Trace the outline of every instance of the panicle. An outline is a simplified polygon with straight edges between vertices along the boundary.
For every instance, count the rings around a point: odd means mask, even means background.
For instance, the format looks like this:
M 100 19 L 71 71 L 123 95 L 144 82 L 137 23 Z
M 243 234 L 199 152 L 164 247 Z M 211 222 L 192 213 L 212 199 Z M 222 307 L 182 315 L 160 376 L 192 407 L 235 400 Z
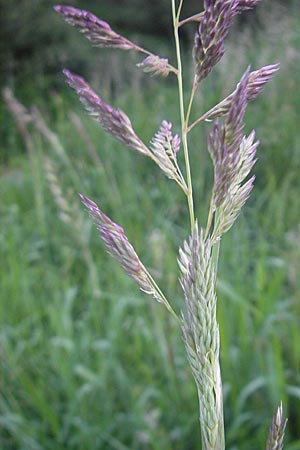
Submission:
M 74 74 L 67 70 L 63 70 L 68 83 L 78 94 L 87 111 L 101 124 L 105 131 L 106 131 L 126 146 L 132 150 L 147 156 L 150 156 L 150 151 L 136 134 L 128 117 L 122 110 L 113 108 L 101 99 L 80 76 Z
M 109 24 L 87 11 L 70 6 L 58 5 L 53 8 L 64 18 L 66 22 L 78 29 L 81 33 L 96 46 L 101 47 L 112 47 L 118 49 L 127 50 L 136 49 L 136 46 L 131 42 L 122 36 L 112 30 Z
M 80 197 L 83 203 L 89 211 L 90 215 L 97 226 L 102 240 L 111 256 L 115 258 L 129 277 L 133 279 L 143 292 L 154 296 L 158 302 L 165 303 L 164 299 L 162 299 L 158 291 L 154 287 L 148 273 L 138 257 L 133 247 L 126 236 L 122 227 L 115 223 L 101 211 L 97 204 L 85 196 L 80 194 Z
M 141 63 L 137 64 L 137 67 L 142 68 L 144 72 L 149 73 L 150 73 L 154 76 L 157 76 L 166 77 L 169 75 L 170 71 L 170 67 L 168 63 L 168 59 L 166 58 L 162 58 L 156 55 L 148 55 Z
M 283 418 L 283 412 L 282 403 L 280 403 L 274 416 L 273 417 L 272 422 L 270 427 L 267 441 L 266 450 L 282 450 L 283 446 L 283 442 L 284 436 L 287 420 Z

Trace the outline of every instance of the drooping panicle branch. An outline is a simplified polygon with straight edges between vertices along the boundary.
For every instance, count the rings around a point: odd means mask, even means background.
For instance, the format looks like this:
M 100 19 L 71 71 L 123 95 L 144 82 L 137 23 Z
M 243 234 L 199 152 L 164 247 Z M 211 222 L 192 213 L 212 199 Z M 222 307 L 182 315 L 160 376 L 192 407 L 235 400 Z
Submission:
M 123 144 L 130 149 L 146 156 L 150 156 L 149 150 L 137 135 L 133 129 L 131 122 L 127 115 L 120 109 L 115 109 L 101 99 L 91 88 L 82 77 L 74 74 L 67 70 L 63 70 L 68 83 L 78 94 L 87 111 L 101 124 L 105 131 L 106 131 L 113 136 Z
M 224 450 L 223 402 L 219 360 L 219 331 L 216 316 L 216 306 L 217 300 L 215 290 L 215 275 L 212 258 L 212 241 L 204 239 L 204 231 L 198 229 L 198 225 L 196 220 L 193 232 L 188 241 L 185 241 L 178 260 L 181 273 L 180 281 L 183 287 L 186 311 L 182 316 L 184 340 L 189 360 L 196 383 L 198 392 L 200 413 L 200 422 L 203 450 L 217 449 Z
M 112 257 L 117 260 L 126 273 L 139 287 L 145 293 L 153 296 L 158 302 L 163 304 L 175 317 L 176 315 L 166 299 L 155 283 L 153 279 L 141 262 L 133 247 L 126 236 L 122 227 L 114 222 L 107 216 L 103 213 L 96 203 L 83 195 L 80 194 L 80 198 L 88 210 L 90 215 L 97 226 L 101 238 Z
M 134 130 L 131 122 L 127 115 L 120 109 L 115 109 L 105 102 L 94 92 L 83 78 L 68 71 L 69 70 L 63 70 L 68 83 L 78 94 L 87 111 L 99 122 L 104 129 L 118 140 L 124 145 L 132 150 L 150 158 L 154 161 L 169 178 L 175 180 L 186 194 L 187 189 L 185 181 L 178 166 L 176 156 L 180 148 L 180 139 L 178 135 L 172 136 L 171 129 L 173 125 L 164 120 L 160 129 L 150 143 L 150 148 L 147 147 L 137 135 Z
M 65 19 L 65 21 L 76 28 L 89 40 L 96 46 L 104 48 L 107 47 L 125 50 L 136 50 L 137 46 L 127 39 L 112 30 L 109 24 L 88 11 L 83 10 L 70 6 L 58 5 L 53 8 Z
M 69 24 L 79 30 L 94 46 L 102 48 L 110 48 L 124 50 L 133 50 L 148 55 L 143 62 L 138 65 L 143 68 L 145 72 L 150 72 L 154 75 L 159 75 L 165 77 L 171 72 L 177 73 L 177 71 L 173 66 L 168 63 L 168 59 L 160 57 L 143 48 L 121 35 L 112 30 L 109 24 L 88 11 L 76 8 L 72 6 L 58 5 L 53 8 L 65 19 L 65 21 Z

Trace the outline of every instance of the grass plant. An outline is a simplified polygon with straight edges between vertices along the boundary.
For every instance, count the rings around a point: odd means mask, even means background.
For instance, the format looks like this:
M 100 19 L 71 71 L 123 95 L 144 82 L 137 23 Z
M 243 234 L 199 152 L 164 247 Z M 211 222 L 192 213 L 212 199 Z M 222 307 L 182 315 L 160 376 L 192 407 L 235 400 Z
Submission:
M 248 67 L 233 92 L 192 123 L 190 119 L 194 98 L 201 83 L 208 76 L 224 54 L 224 41 L 228 34 L 235 16 L 255 6 L 259 0 L 204 1 L 204 11 L 182 20 L 181 16 L 183 0 L 178 3 L 171 1 L 176 57 L 177 64 L 173 66 L 168 60 L 152 53 L 113 31 L 107 23 L 86 11 L 67 6 L 55 6 L 56 11 L 71 25 L 76 27 L 97 47 L 136 51 L 147 56 L 138 66 L 147 72 L 164 77 L 173 74 L 177 77 L 181 135 L 172 133 L 172 123 L 165 120 L 147 147 L 136 133 L 129 118 L 122 110 L 113 108 L 94 92 L 83 78 L 68 71 L 64 71 L 68 84 L 75 90 L 88 111 L 105 130 L 130 149 L 153 160 L 168 177 L 176 182 L 186 196 L 190 220 L 191 236 L 179 250 L 178 261 L 181 273 L 180 281 L 183 289 L 186 309 L 181 315 L 181 323 L 186 350 L 197 388 L 199 403 L 202 450 L 224 450 L 225 445 L 222 382 L 219 362 L 220 340 L 216 311 L 217 305 L 216 288 L 218 264 L 221 238 L 233 225 L 252 190 L 255 177 L 247 178 L 256 160 L 257 145 L 254 130 L 248 137 L 244 135 L 244 116 L 248 102 L 254 99 L 278 69 L 278 65 L 270 65 L 251 72 Z M 118 261 L 125 272 L 145 293 L 154 297 L 179 322 L 177 314 L 149 271 L 143 264 L 121 227 L 104 214 L 97 204 L 81 194 L 81 199 L 96 224 L 107 250 Z M 188 134 L 198 123 L 215 118 L 208 140 L 208 149 L 214 165 L 214 179 L 206 227 L 198 229 L 198 222 L 195 218 L 193 188 L 188 141 Z M 199 24 L 195 35 L 193 51 L 194 63 L 194 77 L 187 107 L 185 103 L 185 98 L 179 29 L 191 21 Z M 272 422 L 266 446 L 267 450 L 282 448 L 285 425 L 281 404 Z M 176 159 L 182 145 L 183 149 L 185 170 L 185 176 Z M 220 123 L 219 117 L 226 118 Z
M 1 233 L 3 260 L 10 270 L 1 272 L 2 299 L 1 304 L 1 369 L 3 384 L 1 391 L 1 445 L 4 449 L 33 448 L 199 449 L 198 421 L 194 406 L 194 390 L 177 324 L 155 302 L 144 302 L 121 271 L 100 252 L 91 251 L 91 243 L 96 246 L 96 236 L 75 198 L 79 185 L 95 199 L 103 191 L 101 207 L 123 225 L 159 283 L 163 284 L 176 311 L 182 307 L 180 290 L 176 281 L 176 249 L 186 237 L 187 225 L 182 194 L 171 187 L 147 162 L 110 141 L 85 117 L 76 126 L 62 114 L 69 108 L 61 99 L 52 131 L 65 151 L 67 161 L 37 125 L 37 116 L 28 109 L 27 117 L 34 154 L 33 158 L 17 160 L 2 172 L 3 194 Z M 230 234 L 223 239 L 217 287 L 219 299 L 218 314 L 221 337 L 221 361 L 228 449 L 264 448 L 267 437 L 267 420 L 270 409 L 282 398 L 289 417 L 287 450 L 299 449 L 299 314 L 297 267 L 299 259 L 299 206 L 297 167 L 296 136 L 290 133 L 282 136 L 282 145 L 294 155 L 295 163 L 290 167 L 276 141 L 271 151 L 260 155 L 256 193 Z M 153 127 L 163 119 L 154 104 L 166 104 L 166 110 L 174 123 L 175 95 L 173 87 L 163 92 L 156 84 L 151 96 L 130 92 L 121 99 L 123 109 L 134 115 L 133 97 L 139 101 L 139 118 L 135 123 L 137 132 L 147 141 Z M 246 117 L 266 140 L 274 106 L 278 100 L 277 91 L 284 76 L 279 74 L 259 102 L 250 106 L 254 113 Z M 194 189 L 197 201 L 208 204 L 203 192 L 211 179 L 208 159 L 203 152 L 196 151 L 201 129 L 190 135 L 192 168 L 197 167 Z M 61 202 L 58 187 L 71 210 L 71 226 Z M 285 91 L 291 100 L 297 95 L 292 86 L 296 79 L 292 77 Z M 288 116 L 290 130 L 295 127 L 295 114 L 293 108 Z M 208 101 L 200 92 L 195 101 L 197 108 Z M 274 150 L 275 159 L 285 163 L 286 170 L 283 176 L 273 158 Z M 93 145 L 98 148 L 101 143 L 100 162 L 93 154 Z M 47 179 L 42 176 L 45 169 L 45 155 L 52 160 L 46 167 Z M 18 142 L 12 129 L 11 146 Z M 144 204 L 147 218 L 138 206 Z M 214 91 L 206 91 L 215 102 Z M 89 274 L 92 266 L 97 279 Z M 258 121 L 265 117 L 264 127 Z M 87 250 L 90 260 L 83 255 Z M 137 167 L 133 177 L 132 167 Z

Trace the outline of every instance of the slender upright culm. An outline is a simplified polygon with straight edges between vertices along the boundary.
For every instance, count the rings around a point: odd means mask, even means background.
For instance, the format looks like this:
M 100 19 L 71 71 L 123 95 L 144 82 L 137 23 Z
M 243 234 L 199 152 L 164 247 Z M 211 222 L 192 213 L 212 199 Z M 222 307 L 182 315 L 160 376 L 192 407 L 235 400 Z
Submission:
M 203 80 L 208 77 L 225 53 L 225 41 L 236 15 L 254 7 L 261 0 L 204 0 L 204 10 L 182 19 L 182 8 L 184 0 L 171 0 L 176 64 L 171 64 L 167 58 L 156 55 L 114 31 L 109 24 L 86 11 L 69 6 L 56 6 L 55 10 L 71 25 L 78 29 L 94 46 L 137 52 L 144 56 L 137 66 L 147 74 L 164 77 L 175 76 L 178 86 L 178 114 L 181 133 L 173 135 L 173 124 L 166 119 L 161 123 L 148 145 L 138 136 L 131 121 L 126 113 L 107 104 L 99 95 L 95 93 L 84 79 L 68 70 L 64 70 L 66 80 L 79 96 L 81 102 L 103 129 L 135 153 L 150 158 L 169 179 L 175 181 L 186 197 L 190 228 L 190 235 L 179 250 L 178 261 L 184 300 L 181 315 L 177 315 L 168 299 L 141 260 L 125 234 L 123 229 L 104 214 L 94 201 L 81 194 L 81 199 L 97 226 L 101 238 L 112 257 L 116 259 L 127 274 L 143 292 L 150 295 L 163 305 L 182 329 L 188 359 L 197 388 L 198 394 L 202 450 L 225 450 L 225 444 L 221 372 L 219 363 L 220 337 L 217 319 L 217 304 L 216 285 L 221 237 L 232 227 L 254 186 L 255 176 L 250 174 L 255 163 L 258 144 L 253 130 L 247 137 L 244 133 L 244 118 L 248 103 L 255 98 L 278 70 L 277 63 L 251 71 L 250 67 L 245 67 L 237 85 L 228 96 L 207 111 L 197 112 L 198 120 L 190 121 L 194 100 Z M 214 177 L 207 219 L 204 223 L 198 219 L 195 213 L 189 147 L 189 135 L 196 126 L 208 120 L 214 120 L 209 126 L 207 148 L 212 160 Z M 197 24 L 192 53 L 194 71 L 189 93 L 184 91 L 180 38 L 179 29 L 192 23 Z M 286 423 L 280 405 L 270 427 L 266 450 L 281 450 Z M 184 168 L 180 167 L 177 156 L 181 148 L 184 155 Z

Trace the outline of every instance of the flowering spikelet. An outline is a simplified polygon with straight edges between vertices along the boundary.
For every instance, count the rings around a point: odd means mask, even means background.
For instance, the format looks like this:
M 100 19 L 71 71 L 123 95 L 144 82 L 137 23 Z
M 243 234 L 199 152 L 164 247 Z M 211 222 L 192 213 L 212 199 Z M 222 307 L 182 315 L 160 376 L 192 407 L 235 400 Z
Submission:
M 246 177 L 247 177 L 256 161 L 256 150 L 259 144 L 259 141 L 254 142 L 255 135 L 254 130 L 248 138 L 244 137 L 240 145 L 239 151 L 240 155 L 235 174 L 228 188 L 227 194 L 223 202 L 219 207 L 217 219 L 214 230 L 214 234 L 212 238 L 213 241 L 217 240 L 220 236 L 229 230 L 237 218 L 244 204 L 249 197 L 254 185 L 255 178 L 254 174 L 248 181 L 244 182 Z
M 112 30 L 109 24 L 87 11 L 75 8 L 71 6 L 58 5 L 53 8 L 62 15 L 66 22 L 78 29 L 81 33 L 96 46 L 101 47 L 111 47 L 126 50 L 136 49 L 136 46 L 131 42 L 122 36 Z
M 266 83 L 270 81 L 279 68 L 279 64 L 274 64 L 272 65 L 265 66 L 255 71 L 250 72 L 247 84 L 246 91 L 247 100 L 248 102 L 256 98 L 260 94 L 264 87 Z M 228 113 L 233 99 L 237 91 L 239 84 L 238 84 L 234 92 L 227 97 L 215 106 L 205 114 L 202 118 L 202 120 L 208 119 L 212 119 L 218 117 L 224 116 Z
M 274 416 L 270 427 L 267 441 L 266 450 L 282 450 L 283 444 L 284 434 L 287 422 L 287 419 L 283 419 L 283 410 L 281 402 Z
M 150 156 L 150 152 L 148 149 L 134 131 L 130 120 L 126 114 L 120 109 L 115 110 L 110 105 L 105 103 L 90 87 L 83 78 L 74 74 L 67 70 L 63 70 L 67 80 L 68 84 L 76 91 L 88 112 L 100 123 L 105 130 L 126 146 L 132 150 L 147 156 Z
M 213 130 L 209 137 L 209 151 L 213 160 L 214 166 L 214 198 L 215 208 L 219 207 L 226 197 L 229 188 L 239 168 L 240 151 L 240 147 L 243 137 L 243 120 L 247 104 L 246 88 L 249 76 L 249 68 L 240 81 L 239 86 L 234 96 L 224 125 L 220 124 L 217 120 L 214 123 Z
M 156 55 L 148 55 L 141 63 L 137 64 L 137 67 L 142 68 L 144 72 L 149 73 L 150 73 L 155 76 L 167 77 L 169 75 L 170 71 L 170 67 L 168 63 L 168 59 L 166 58 L 162 58 Z
M 159 303 L 163 303 L 169 310 L 171 310 L 170 306 L 164 297 L 154 285 L 152 279 L 140 260 L 133 247 L 126 236 L 122 227 L 115 223 L 101 211 L 97 204 L 88 198 L 80 194 L 80 198 L 89 211 L 90 215 L 96 224 L 100 234 L 100 236 L 108 251 L 119 263 L 128 276 L 133 279 L 142 291 L 153 296 Z
M 186 193 L 187 187 L 185 181 L 178 166 L 177 161 L 177 153 L 179 152 L 180 148 L 181 141 L 179 135 L 172 136 L 172 124 L 163 119 L 163 121 L 159 130 L 155 135 L 152 140 L 150 144 L 150 149 L 154 156 L 156 162 L 169 178 L 175 180 L 183 189 Z
M 201 432 L 203 449 L 213 449 L 224 448 L 223 414 L 222 395 L 219 361 L 219 331 L 216 316 L 216 306 L 217 300 L 215 290 L 215 275 L 211 256 L 212 250 L 212 242 L 204 239 L 203 229 L 199 231 L 196 221 L 193 232 L 188 241 L 184 241 L 184 248 L 179 250 L 180 256 L 178 260 L 181 273 L 181 282 L 184 293 L 186 313 L 182 315 L 184 339 L 189 360 L 197 386 L 199 399 Z

